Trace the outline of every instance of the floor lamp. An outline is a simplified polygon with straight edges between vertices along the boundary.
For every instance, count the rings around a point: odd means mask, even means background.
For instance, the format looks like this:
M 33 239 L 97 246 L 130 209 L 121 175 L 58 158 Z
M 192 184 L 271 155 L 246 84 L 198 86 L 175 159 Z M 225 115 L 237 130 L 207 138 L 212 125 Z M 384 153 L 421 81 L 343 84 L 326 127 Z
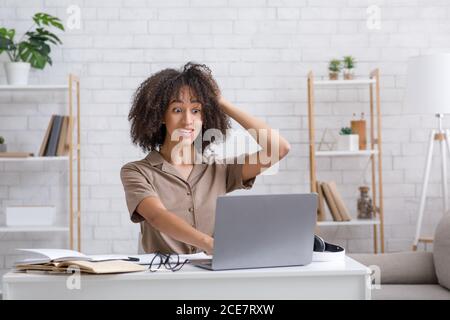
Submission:
M 418 212 L 418 217 L 415 236 L 412 249 L 417 250 L 418 242 L 429 243 L 433 242 L 432 238 L 421 237 L 421 232 L 429 179 L 432 163 L 432 158 L 435 141 L 439 144 L 441 161 L 441 177 L 443 201 L 444 214 L 448 213 L 449 206 L 448 199 L 447 174 L 447 153 L 450 153 L 450 130 L 443 129 L 442 122 L 445 114 L 450 113 L 450 54 L 430 54 L 410 58 L 408 62 L 408 71 L 407 98 L 405 106 L 407 113 L 414 114 L 425 114 L 430 116 L 434 115 L 437 119 L 437 125 L 435 129 L 431 130 L 429 138 L 425 169 L 423 179 L 422 190 Z

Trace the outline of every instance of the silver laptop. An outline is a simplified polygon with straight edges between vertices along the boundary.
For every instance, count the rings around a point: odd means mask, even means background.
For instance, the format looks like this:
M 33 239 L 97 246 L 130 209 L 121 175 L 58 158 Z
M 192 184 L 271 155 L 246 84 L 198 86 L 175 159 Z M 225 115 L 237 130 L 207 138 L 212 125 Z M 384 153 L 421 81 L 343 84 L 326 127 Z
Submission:
M 192 260 L 191 263 L 196 266 L 212 270 L 223 270 L 234 269 L 291 266 L 305 265 L 311 263 L 314 243 L 314 230 L 316 223 L 316 216 L 318 199 L 315 193 L 309 194 L 285 194 L 230 196 L 220 196 L 217 200 L 214 237 L 214 254 L 212 259 L 198 260 Z

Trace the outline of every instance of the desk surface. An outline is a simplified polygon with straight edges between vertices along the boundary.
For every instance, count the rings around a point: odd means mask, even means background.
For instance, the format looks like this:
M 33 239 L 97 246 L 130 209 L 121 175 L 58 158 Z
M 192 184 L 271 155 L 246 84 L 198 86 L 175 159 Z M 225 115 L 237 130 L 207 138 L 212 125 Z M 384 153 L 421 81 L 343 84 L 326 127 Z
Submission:
M 259 299 L 324 298 L 365 299 L 370 298 L 370 291 L 367 287 L 370 279 L 370 269 L 350 258 L 345 256 L 345 260 L 333 262 L 314 262 L 305 266 L 218 271 L 210 271 L 187 264 L 179 271 L 175 272 L 165 270 L 152 273 L 148 271 L 131 273 L 101 275 L 81 274 L 81 281 L 83 290 L 67 290 L 65 284 L 70 274 L 27 273 L 11 271 L 3 276 L 4 295 L 6 299 L 25 299 L 80 298 L 147 299 L 228 299 L 232 298 L 245 299 Z
M 162 279 L 170 277 L 172 279 L 189 278 L 193 279 L 224 278 L 274 277 L 297 276 L 315 276 L 338 275 L 346 276 L 355 275 L 363 275 L 370 274 L 370 269 L 349 257 L 345 257 L 344 261 L 324 262 L 313 262 L 309 265 L 303 266 L 268 268 L 213 271 L 207 270 L 187 264 L 181 270 L 174 272 L 166 270 L 162 267 L 161 270 L 153 273 L 148 271 L 129 273 L 100 275 L 82 274 L 86 279 L 93 278 L 97 280 L 125 280 Z M 30 281 L 48 281 L 57 280 L 61 277 L 67 277 L 67 274 L 49 274 L 45 272 L 35 272 L 31 273 L 11 271 L 3 276 L 3 283 Z

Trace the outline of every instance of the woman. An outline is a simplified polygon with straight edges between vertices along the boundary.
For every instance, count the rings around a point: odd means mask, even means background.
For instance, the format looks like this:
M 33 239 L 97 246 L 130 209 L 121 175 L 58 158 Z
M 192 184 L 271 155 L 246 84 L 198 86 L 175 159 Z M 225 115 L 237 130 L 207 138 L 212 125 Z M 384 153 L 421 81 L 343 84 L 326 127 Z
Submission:
M 144 152 L 149 152 L 146 158 L 124 165 L 121 170 L 121 177 L 125 192 L 127 204 L 132 221 L 141 223 L 142 246 L 145 252 L 178 253 L 193 253 L 201 250 L 212 255 L 214 243 L 213 237 L 216 200 L 219 196 L 237 189 L 251 189 L 257 175 L 287 155 L 290 146 L 288 142 L 260 120 L 240 110 L 222 97 L 216 82 L 207 66 L 191 63 L 187 63 L 182 70 L 166 69 L 153 75 L 141 84 L 135 94 L 133 104 L 128 118 L 131 123 L 131 135 L 133 143 L 140 146 Z M 209 143 L 203 136 L 210 129 L 225 135 L 230 125 L 229 117 L 233 118 L 248 131 L 263 148 L 255 154 L 233 159 L 233 163 L 207 162 L 202 155 Z

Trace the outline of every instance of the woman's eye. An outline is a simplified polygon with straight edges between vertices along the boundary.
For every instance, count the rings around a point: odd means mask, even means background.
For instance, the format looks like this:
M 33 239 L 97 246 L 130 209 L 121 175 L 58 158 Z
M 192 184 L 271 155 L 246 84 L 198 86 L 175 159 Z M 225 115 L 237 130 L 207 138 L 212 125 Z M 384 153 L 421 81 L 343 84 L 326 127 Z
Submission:
M 198 109 L 193 109 L 193 113 L 199 113 L 202 111 Z
M 177 113 L 182 111 L 181 108 L 174 108 L 173 111 L 176 112 L 177 112 Z

